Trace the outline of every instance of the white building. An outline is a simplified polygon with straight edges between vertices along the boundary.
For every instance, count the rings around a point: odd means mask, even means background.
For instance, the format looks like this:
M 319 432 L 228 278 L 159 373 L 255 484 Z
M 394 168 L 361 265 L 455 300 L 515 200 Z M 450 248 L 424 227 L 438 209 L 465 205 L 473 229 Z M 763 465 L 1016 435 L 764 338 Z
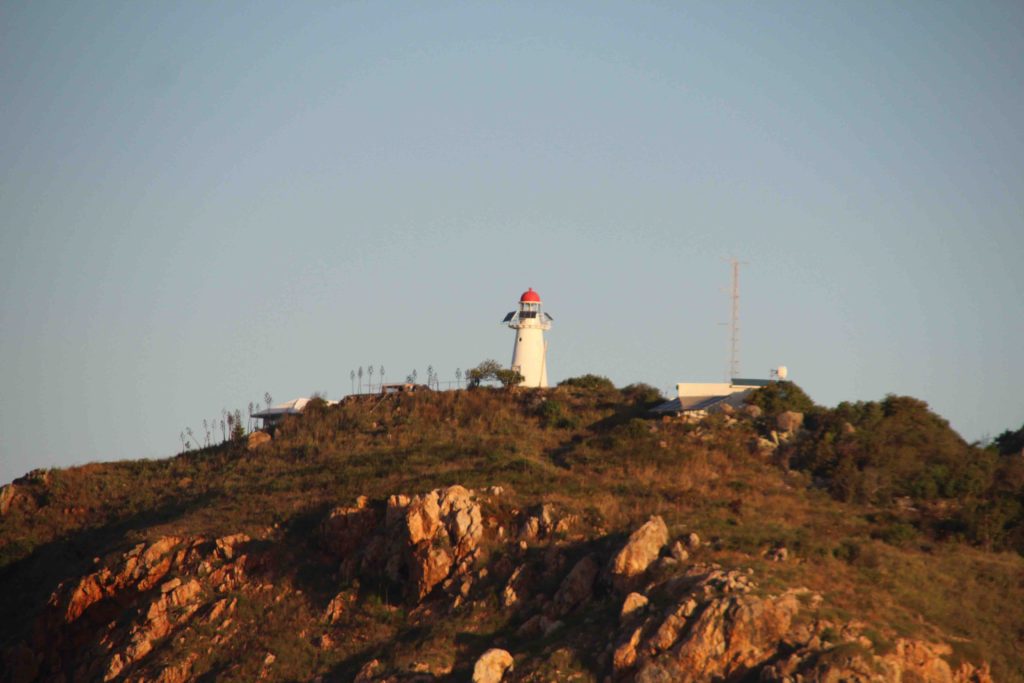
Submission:
M 253 413 L 251 417 L 262 419 L 264 429 L 276 426 L 285 416 L 301 414 L 312 399 L 303 397 L 294 399 L 290 401 L 276 405 L 260 412 Z M 337 401 L 324 401 L 329 406 L 337 404 Z
M 547 346 L 543 335 L 544 331 L 550 329 L 553 318 L 542 310 L 542 302 L 538 293 L 530 288 L 521 295 L 517 311 L 509 312 L 502 321 L 516 331 L 511 368 L 519 372 L 524 378 L 520 386 L 529 387 L 548 387 L 546 359 Z
M 727 404 L 735 408 L 741 407 L 754 390 L 770 384 L 773 380 L 747 379 L 734 378 L 729 383 L 677 383 L 677 398 L 673 399 L 655 407 L 650 411 L 656 414 L 681 414 L 696 418 L 703 417 L 714 407 Z

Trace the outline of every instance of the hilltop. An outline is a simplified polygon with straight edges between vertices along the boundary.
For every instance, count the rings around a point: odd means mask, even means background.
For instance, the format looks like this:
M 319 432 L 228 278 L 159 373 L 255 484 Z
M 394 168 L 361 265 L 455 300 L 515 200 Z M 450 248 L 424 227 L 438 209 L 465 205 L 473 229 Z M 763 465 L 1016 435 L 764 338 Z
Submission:
M 660 396 L 644 384 L 618 389 L 602 378 L 586 375 L 549 390 L 472 390 L 357 398 L 332 406 L 315 401 L 257 448 L 242 438 L 163 460 L 105 463 L 31 473 L 0 492 L 0 678 L 7 680 L 297 680 L 301 681 L 568 680 L 870 680 L 1024 681 L 1024 519 L 1024 459 L 1014 449 L 1021 432 L 1006 432 L 992 449 L 966 443 L 922 402 L 903 396 L 822 409 L 790 382 L 766 387 L 745 410 L 727 410 L 696 422 L 645 417 Z

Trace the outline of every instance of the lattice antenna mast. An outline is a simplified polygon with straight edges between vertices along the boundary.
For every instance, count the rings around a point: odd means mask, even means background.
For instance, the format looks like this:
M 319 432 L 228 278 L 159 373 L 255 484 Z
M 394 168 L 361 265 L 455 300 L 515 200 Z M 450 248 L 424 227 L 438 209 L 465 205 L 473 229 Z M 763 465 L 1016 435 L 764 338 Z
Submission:
M 730 262 L 732 274 L 731 281 L 731 293 L 730 344 L 729 380 L 740 377 L 740 340 L 739 307 L 740 298 L 739 283 L 739 267 L 745 263 L 731 257 Z

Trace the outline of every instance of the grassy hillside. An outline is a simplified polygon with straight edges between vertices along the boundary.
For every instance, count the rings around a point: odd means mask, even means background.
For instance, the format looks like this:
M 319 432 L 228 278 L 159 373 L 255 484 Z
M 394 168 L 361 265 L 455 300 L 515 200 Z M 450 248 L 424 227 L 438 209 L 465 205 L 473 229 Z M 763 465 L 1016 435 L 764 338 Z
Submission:
M 477 612 L 429 628 L 410 625 L 411 614 L 375 587 L 348 618 L 362 640 L 325 649 L 296 643 L 294 634 L 311 629 L 338 586 L 335 565 L 318 550 L 314 531 L 329 509 L 364 496 L 374 500 L 456 484 L 475 489 L 499 486 L 505 490 L 497 509 L 510 520 L 520 511 L 544 502 L 615 538 L 657 513 L 674 533 L 697 529 L 708 542 L 706 559 L 728 567 L 753 567 L 764 588 L 803 586 L 823 594 L 835 619 L 865 621 L 880 651 L 901 636 L 954 642 L 954 658 L 989 662 L 996 681 L 1024 681 L 1024 558 L 1016 551 L 1018 490 L 1012 486 L 1017 461 L 969 446 L 918 404 L 842 406 L 834 411 L 809 411 L 804 431 L 773 451 L 763 448 L 775 413 L 791 406 L 772 397 L 761 417 L 717 415 L 699 424 L 645 419 L 653 392 L 642 386 L 618 390 L 604 383 L 584 381 L 545 391 L 476 390 L 360 399 L 334 406 L 312 405 L 303 416 L 286 420 L 271 443 L 249 452 L 240 440 L 162 460 L 107 463 L 35 473 L 17 482 L 0 525 L 0 613 L 21 617 L 0 619 L 0 650 L 20 642 L 58 585 L 143 542 L 169 536 L 216 537 L 240 533 L 285 541 L 275 557 L 272 584 L 289 587 L 291 596 L 253 637 L 259 648 L 277 653 L 280 678 L 304 680 L 326 671 L 348 676 L 371 654 L 388 659 L 425 658 L 476 646 L 473 634 L 500 632 L 493 614 Z M 256 672 L 230 667 L 230 650 L 201 661 L 205 670 L 242 681 Z M 784 546 L 788 561 L 768 561 L 771 550 Z

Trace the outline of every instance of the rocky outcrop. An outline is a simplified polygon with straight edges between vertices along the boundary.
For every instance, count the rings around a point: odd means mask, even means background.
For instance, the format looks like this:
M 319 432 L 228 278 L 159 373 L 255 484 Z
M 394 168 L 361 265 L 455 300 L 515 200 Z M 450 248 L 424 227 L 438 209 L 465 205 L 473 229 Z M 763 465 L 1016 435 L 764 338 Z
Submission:
M 897 639 L 892 652 L 882 655 L 872 653 L 869 642 L 862 637 L 838 643 L 822 643 L 818 638 L 797 651 L 763 668 L 759 679 L 765 683 L 789 683 L 797 680 L 812 683 L 838 681 L 847 681 L 851 683 L 904 683 L 908 681 L 918 681 L 932 683 L 993 683 L 987 666 L 977 667 L 965 662 L 953 668 L 946 659 L 952 652 L 948 645 L 905 639 Z
M 15 500 L 17 496 L 17 490 L 15 484 L 9 484 L 0 486 L 0 516 L 6 515 Z
M 861 683 L 904 683 L 908 681 L 934 681 L 938 683 L 992 683 L 988 670 L 965 663 L 954 669 L 945 659 L 952 651 L 948 646 L 906 639 L 897 640 L 892 652 L 876 655 L 858 623 L 839 625 L 820 618 L 821 596 L 805 589 L 793 589 L 774 595 L 757 595 L 749 572 L 729 571 L 713 565 L 700 565 L 653 588 L 667 597 L 656 609 L 623 609 L 611 661 L 618 680 L 651 683 L 669 681 L 755 680 L 778 683 L 851 681 Z M 633 594 L 626 602 L 642 604 Z
M 553 599 L 553 613 L 558 616 L 564 616 L 580 605 L 589 600 L 593 592 L 593 587 L 599 572 L 599 566 L 593 557 L 588 555 L 575 564 L 573 568 L 562 582 Z
M 346 668 L 324 675 L 370 683 L 425 683 L 438 680 L 523 681 L 564 680 L 565 669 L 542 661 L 559 653 L 588 653 L 587 666 L 599 680 L 647 683 L 667 681 L 858 682 L 992 683 L 986 668 L 949 664 L 949 646 L 901 638 L 879 653 L 857 622 L 835 624 L 823 617 L 822 596 L 805 589 L 766 591 L 755 583 L 752 571 L 713 565 L 716 542 L 705 543 L 692 531 L 670 542 L 667 524 L 655 515 L 621 542 L 598 533 L 580 544 L 557 531 L 561 518 L 547 505 L 523 514 L 504 499 L 500 505 L 461 486 L 451 486 L 412 496 L 396 495 L 374 501 L 362 497 L 327 512 L 307 543 L 269 529 L 255 541 L 244 533 L 210 538 L 168 534 L 105 560 L 96 559 L 89 573 L 59 585 L 27 638 L 4 651 L 0 679 L 18 682 L 87 680 L 180 683 L 217 675 L 242 680 L 286 678 L 288 661 L 304 648 L 335 656 L 345 647 Z M 278 609 L 296 620 L 293 653 L 249 640 Z M 421 641 L 436 656 L 391 657 L 385 640 L 370 641 L 376 631 Z M 211 670 L 210 658 L 234 646 L 234 657 L 249 657 L 246 667 Z M 461 630 L 494 646 L 475 660 L 479 641 L 467 638 L 464 646 L 444 639 Z M 431 626 L 446 620 L 459 624 L 431 645 Z M 780 562 L 788 558 L 778 545 L 765 555 Z M 409 600 L 405 609 L 392 604 L 397 594 Z M 289 575 L 276 561 L 289 556 Z
M 456 485 L 443 489 L 437 489 L 413 498 L 400 511 L 403 501 L 399 499 L 389 503 L 388 517 L 399 521 L 399 535 L 405 547 L 404 561 L 408 569 L 407 595 L 412 602 L 418 602 L 433 590 L 435 586 L 452 576 L 461 576 L 466 574 L 472 563 L 478 557 L 479 545 L 483 532 L 481 508 L 475 500 L 475 494 L 464 487 Z
M 340 561 L 340 574 L 348 580 L 361 575 L 376 579 L 383 576 L 405 586 L 406 596 L 411 603 L 418 603 L 440 584 L 465 576 L 482 551 L 481 544 L 484 528 L 481 508 L 474 491 L 455 485 L 415 496 L 391 495 L 382 510 L 362 497 L 354 505 L 334 508 L 320 525 L 320 544 Z
M 492 648 L 484 653 L 477 661 L 474 666 L 472 678 L 473 683 L 500 683 L 504 676 L 505 672 L 513 667 L 514 661 L 510 653 L 504 649 Z
M 627 542 L 612 560 L 609 570 L 614 586 L 621 590 L 628 590 L 647 569 L 658 556 L 668 541 L 668 529 L 663 519 L 659 516 L 652 516 L 648 521 L 631 534 Z
M 216 623 L 233 611 L 235 604 L 216 597 L 244 582 L 249 556 L 243 551 L 250 538 L 242 534 L 216 539 L 169 536 L 135 546 L 114 561 L 74 581 L 63 584 L 52 594 L 46 611 L 38 618 L 30 639 L 14 647 L 5 659 L 6 671 L 13 681 L 76 679 L 109 681 L 130 676 L 143 680 L 186 681 L 194 657 L 160 664 L 143 676 L 133 672 L 147 665 L 150 654 L 165 640 L 186 628 L 201 614 L 205 623 Z

